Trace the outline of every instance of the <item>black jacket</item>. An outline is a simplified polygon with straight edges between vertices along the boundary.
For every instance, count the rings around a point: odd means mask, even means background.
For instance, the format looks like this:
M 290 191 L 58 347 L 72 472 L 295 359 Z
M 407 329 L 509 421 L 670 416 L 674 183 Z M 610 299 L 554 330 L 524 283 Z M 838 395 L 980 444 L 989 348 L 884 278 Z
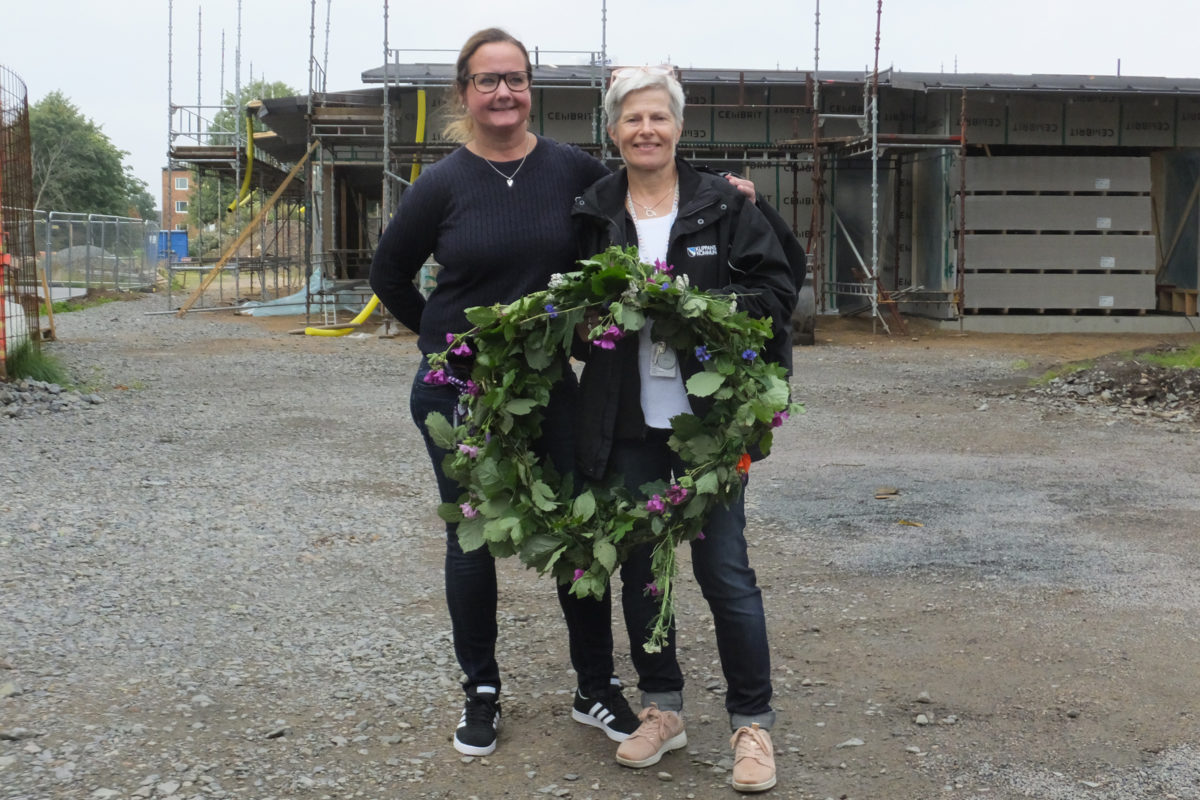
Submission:
M 739 308 L 758 318 L 789 319 L 796 301 L 796 291 L 787 261 L 776 236 L 763 214 L 723 178 L 697 171 L 681 159 L 676 159 L 680 186 L 680 206 L 669 236 L 667 261 L 697 289 L 736 294 Z M 589 349 L 581 381 L 579 400 L 580 425 L 577 431 L 577 464 L 585 476 L 598 479 L 604 475 L 614 439 L 643 439 L 646 429 L 640 405 L 640 382 L 637 366 L 637 336 L 619 340 L 614 350 Z M 588 258 L 612 245 L 625 246 L 637 243 L 636 227 L 624 206 L 628 184 L 625 170 L 599 180 L 576 200 L 572 213 L 580 244 L 580 258 Z M 685 380 L 702 369 L 693 352 L 678 354 Z M 703 414 L 696 399 L 692 398 L 694 410 Z

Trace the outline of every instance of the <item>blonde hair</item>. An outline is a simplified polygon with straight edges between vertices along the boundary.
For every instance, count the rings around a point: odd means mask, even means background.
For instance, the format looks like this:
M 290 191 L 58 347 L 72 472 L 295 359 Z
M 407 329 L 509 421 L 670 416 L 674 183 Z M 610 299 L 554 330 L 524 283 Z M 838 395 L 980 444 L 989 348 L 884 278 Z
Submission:
M 442 131 L 445 138 L 450 141 L 460 143 L 470 141 L 474 135 L 474 122 L 465 109 L 464 96 L 467 87 L 470 82 L 469 61 L 479 48 L 486 44 L 501 43 L 511 44 L 518 48 L 524 57 L 526 68 L 532 75 L 532 67 L 527 50 L 521 41 L 500 28 L 489 28 L 477 32 L 470 37 L 463 46 L 457 59 L 455 80 L 447 90 L 447 97 L 440 114 L 443 118 Z

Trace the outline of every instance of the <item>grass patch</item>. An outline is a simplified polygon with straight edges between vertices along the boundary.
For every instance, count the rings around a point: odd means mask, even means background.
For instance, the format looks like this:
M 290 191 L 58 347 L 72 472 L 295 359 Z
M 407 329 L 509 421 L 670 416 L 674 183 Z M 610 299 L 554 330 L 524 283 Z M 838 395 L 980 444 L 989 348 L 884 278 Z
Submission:
M 1061 378 L 1095 367 L 1094 361 L 1089 360 L 1085 361 L 1068 363 L 1051 369 L 1030 381 L 1034 385 L 1045 385 L 1057 378 Z
M 52 304 L 52 309 L 55 314 L 73 312 L 87 309 L 93 307 L 115 302 L 116 298 L 105 296 L 86 296 L 79 298 L 74 298 L 66 300 L 57 301 Z
M 1174 367 L 1188 369 L 1200 368 L 1200 343 L 1186 349 L 1168 353 L 1147 355 L 1146 360 L 1153 364 L 1164 367 Z
M 65 385 L 70 384 L 70 378 L 64 366 L 56 358 L 36 347 L 30 342 L 26 341 L 14 349 L 8 356 L 6 362 L 6 370 L 10 380 L 30 379 L 50 383 Z

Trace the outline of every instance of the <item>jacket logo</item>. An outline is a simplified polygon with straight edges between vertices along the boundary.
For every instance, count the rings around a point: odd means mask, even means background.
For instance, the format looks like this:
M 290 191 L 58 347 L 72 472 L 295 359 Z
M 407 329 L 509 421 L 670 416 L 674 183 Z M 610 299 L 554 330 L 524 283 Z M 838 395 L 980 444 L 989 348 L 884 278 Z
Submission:
M 689 257 L 708 256 L 716 256 L 718 253 L 718 249 L 716 245 L 704 245 L 700 246 L 687 247 L 686 251 Z

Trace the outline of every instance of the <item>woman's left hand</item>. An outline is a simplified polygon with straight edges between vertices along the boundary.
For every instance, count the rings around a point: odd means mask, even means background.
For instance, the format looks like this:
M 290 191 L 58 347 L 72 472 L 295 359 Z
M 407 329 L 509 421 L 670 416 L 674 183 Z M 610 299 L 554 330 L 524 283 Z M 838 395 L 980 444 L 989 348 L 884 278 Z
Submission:
M 756 201 L 755 185 L 751 180 L 737 176 L 729 172 L 725 177 L 729 183 L 748 198 L 752 203 Z

